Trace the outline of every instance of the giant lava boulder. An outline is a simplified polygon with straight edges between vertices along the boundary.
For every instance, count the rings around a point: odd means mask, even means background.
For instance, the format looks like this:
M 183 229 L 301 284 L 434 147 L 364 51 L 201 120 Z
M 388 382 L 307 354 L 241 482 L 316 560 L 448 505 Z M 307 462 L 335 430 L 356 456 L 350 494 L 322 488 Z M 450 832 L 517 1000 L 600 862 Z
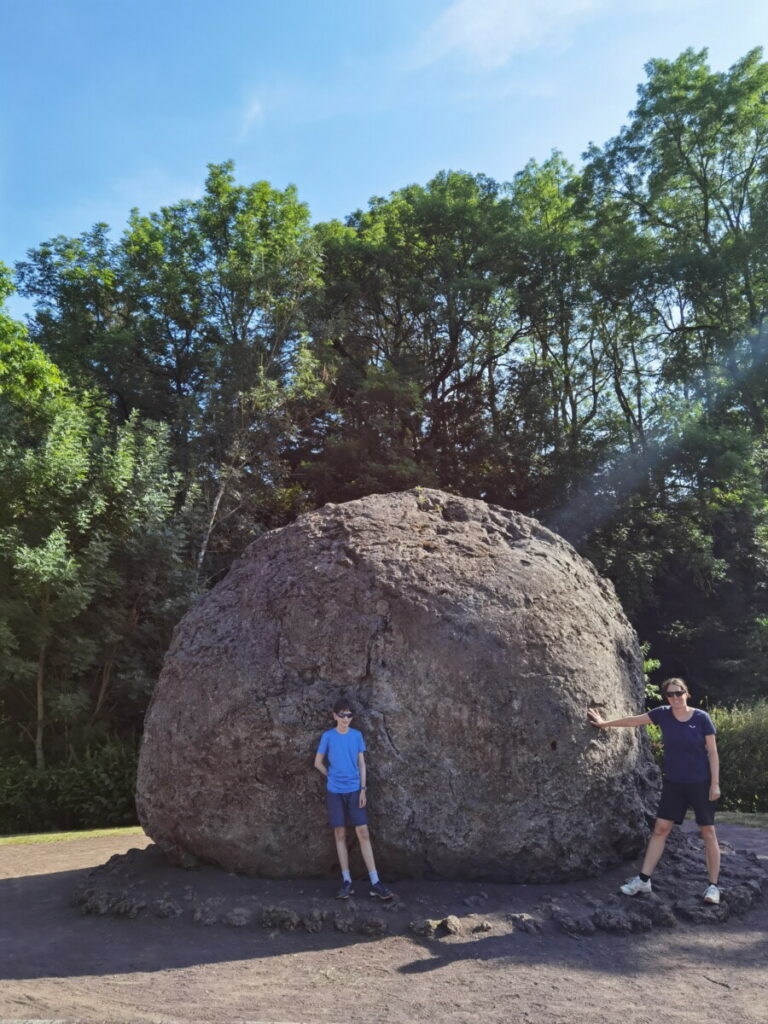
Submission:
M 174 861 L 197 859 L 234 871 L 275 878 L 324 876 L 336 870 L 333 840 L 325 819 L 324 780 L 311 766 L 320 733 L 333 725 L 329 709 L 341 692 L 351 701 L 368 747 L 369 817 L 378 865 L 385 877 L 487 878 L 523 882 L 550 881 L 594 875 L 637 851 L 644 841 L 648 806 L 658 778 L 641 730 L 597 731 L 586 722 L 589 704 L 611 717 L 642 711 L 642 663 L 637 641 L 610 585 L 563 540 L 530 518 L 482 502 L 419 488 L 321 508 L 252 542 L 224 579 L 189 611 L 177 628 L 147 716 L 139 763 L 137 805 L 144 829 Z

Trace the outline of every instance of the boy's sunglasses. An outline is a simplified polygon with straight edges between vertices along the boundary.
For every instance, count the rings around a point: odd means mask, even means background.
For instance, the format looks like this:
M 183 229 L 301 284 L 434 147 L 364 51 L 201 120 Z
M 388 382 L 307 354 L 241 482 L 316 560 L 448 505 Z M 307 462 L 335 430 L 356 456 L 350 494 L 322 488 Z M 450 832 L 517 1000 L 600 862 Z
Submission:
M 339 712 L 341 713 L 337 713 L 337 717 L 344 718 L 349 718 L 353 717 L 353 713 L 351 712 Z
M 666 697 L 678 698 L 686 695 L 686 691 L 667 691 Z

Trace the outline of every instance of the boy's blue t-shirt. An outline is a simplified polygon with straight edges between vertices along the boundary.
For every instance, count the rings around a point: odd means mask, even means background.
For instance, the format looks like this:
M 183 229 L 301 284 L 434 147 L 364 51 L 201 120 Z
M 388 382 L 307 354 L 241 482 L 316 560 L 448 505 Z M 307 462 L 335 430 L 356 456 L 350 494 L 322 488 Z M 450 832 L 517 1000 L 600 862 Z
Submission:
M 716 734 L 716 729 L 709 715 L 702 710 L 694 709 L 692 717 L 687 721 L 682 722 L 676 719 L 670 706 L 662 706 L 649 710 L 648 714 L 652 722 L 660 727 L 664 743 L 664 777 L 672 782 L 691 783 L 709 781 L 711 773 L 705 743 L 705 736 Z
M 358 754 L 366 749 L 361 731 L 351 728 L 345 733 L 340 733 L 335 728 L 322 733 L 317 753 L 328 756 L 328 769 L 327 790 L 332 793 L 349 793 L 360 789 L 361 783 L 358 761 Z

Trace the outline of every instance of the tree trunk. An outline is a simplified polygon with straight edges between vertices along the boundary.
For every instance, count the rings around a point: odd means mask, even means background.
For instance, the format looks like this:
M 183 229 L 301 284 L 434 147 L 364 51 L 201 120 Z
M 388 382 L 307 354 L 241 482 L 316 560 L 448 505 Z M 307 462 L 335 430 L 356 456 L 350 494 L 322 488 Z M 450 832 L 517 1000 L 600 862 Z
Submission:
M 36 702 L 37 714 L 34 747 L 35 747 L 35 761 L 37 770 L 42 771 L 45 767 L 45 760 L 43 744 L 43 733 L 45 716 L 44 685 L 45 662 L 47 647 L 47 640 L 43 640 L 40 647 L 38 658 L 36 681 Z
M 101 710 L 110 684 L 112 671 L 114 663 L 111 657 L 102 665 L 102 678 L 95 708 L 92 716 L 92 720 L 96 718 Z
M 227 467 L 226 473 L 222 473 L 219 486 L 215 496 L 202 544 L 198 556 L 196 566 L 198 573 L 201 571 L 205 558 L 212 533 L 215 526 L 220 504 L 225 494 L 227 487 L 234 472 L 234 464 Z

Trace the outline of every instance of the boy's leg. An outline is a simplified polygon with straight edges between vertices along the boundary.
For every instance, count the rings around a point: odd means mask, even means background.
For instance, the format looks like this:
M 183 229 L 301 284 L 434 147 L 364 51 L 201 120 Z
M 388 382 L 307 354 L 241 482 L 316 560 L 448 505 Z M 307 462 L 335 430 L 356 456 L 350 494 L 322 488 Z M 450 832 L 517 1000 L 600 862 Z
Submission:
M 334 827 L 334 835 L 337 853 L 342 874 L 349 871 L 349 859 L 346 838 L 346 829 L 344 825 L 340 827 Z
M 367 811 L 365 807 L 360 807 L 360 791 L 350 795 L 348 808 L 350 823 L 354 826 L 365 865 L 373 881 L 378 880 L 374 857 L 367 822 Z
M 346 838 L 346 810 L 345 795 L 328 792 L 326 796 L 326 801 L 329 823 L 333 830 L 337 854 L 343 878 L 349 881 L 349 859 Z
M 357 825 L 355 829 L 366 868 L 369 873 L 376 872 L 375 862 L 368 827 L 367 825 Z
M 367 825 L 357 825 L 355 829 L 360 845 L 361 852 L 370 877 L 370 886 L 369 895 L 385 901 L 393 900 L 393 894 L 380 880 L 377 872 Z

